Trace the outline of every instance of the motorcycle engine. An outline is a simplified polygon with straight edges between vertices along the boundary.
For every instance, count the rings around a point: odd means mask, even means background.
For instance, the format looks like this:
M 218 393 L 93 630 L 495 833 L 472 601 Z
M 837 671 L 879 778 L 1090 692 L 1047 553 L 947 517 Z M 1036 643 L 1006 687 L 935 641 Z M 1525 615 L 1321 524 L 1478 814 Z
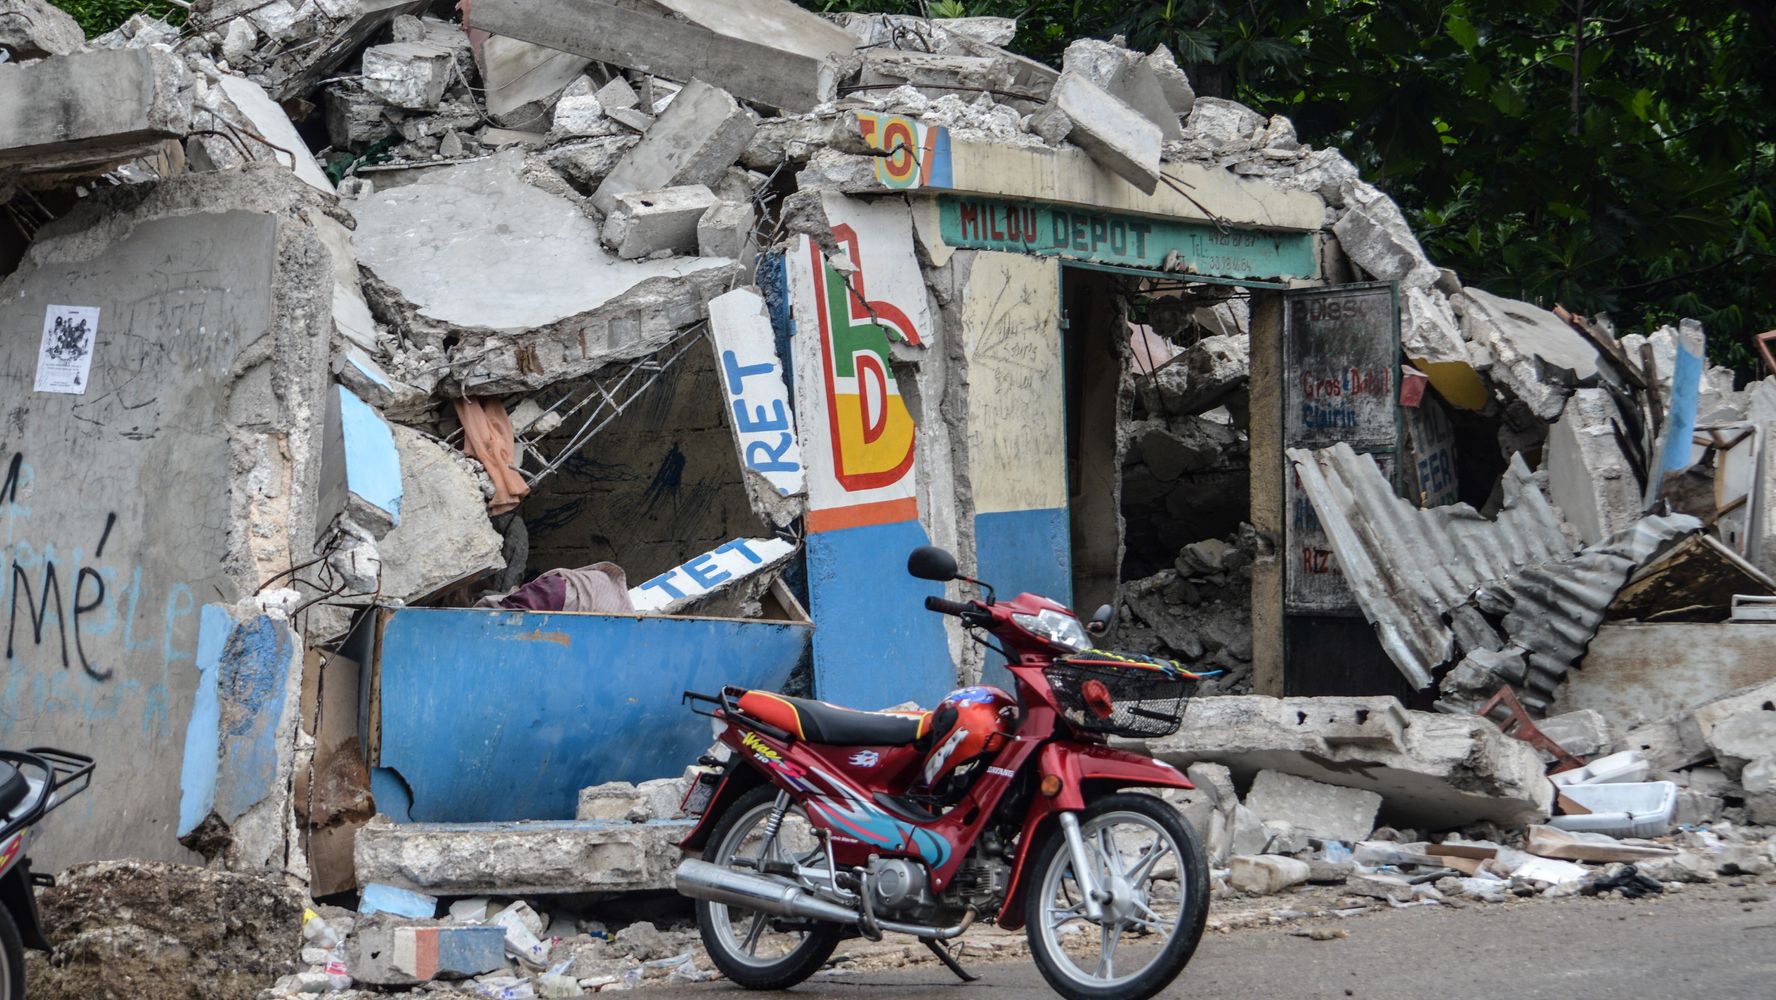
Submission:
M 875 859 L 870 866 L 870 887 L 873 907 L 878 914 L 901 916 L 917 910 L 930 910 L 937 903 L 929 891 L 927 873 L 922 865 L 902 859 Z
M 954 878 L 946 889 L 943 899 L 946 906 L 957 908 L 973 906 L 984 916 L 996 915 L 1002 903 L 1009 884 L 1010 864 L 1000 858 L 984 856 L 977 852 L 970 855 L 958 869 Z

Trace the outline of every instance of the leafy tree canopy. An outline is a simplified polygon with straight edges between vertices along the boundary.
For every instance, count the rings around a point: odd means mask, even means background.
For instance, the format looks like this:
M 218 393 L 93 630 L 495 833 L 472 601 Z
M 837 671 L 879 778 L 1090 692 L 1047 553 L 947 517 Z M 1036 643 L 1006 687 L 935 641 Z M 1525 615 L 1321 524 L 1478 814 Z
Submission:
M 1055 64 L 1070 39 L 1124 34 L 1131 48 L 1171 47 L 1202 94 L 1235 98 L 1263 112 L 1288 114 L 1306 142 L 1337 147 L 1401 204 L 1433 261 L 1494 292 L 1585 312 L 1608 311 L 1624 332 L 1695 316 L 1708 326 L 1713 359 L 1753 373 L 1752 335 L 1776 325 L 1776 6 L 1765 0 L 945 0 L 800 0 L 814 10 L 1019 16 L 1018 49 Z

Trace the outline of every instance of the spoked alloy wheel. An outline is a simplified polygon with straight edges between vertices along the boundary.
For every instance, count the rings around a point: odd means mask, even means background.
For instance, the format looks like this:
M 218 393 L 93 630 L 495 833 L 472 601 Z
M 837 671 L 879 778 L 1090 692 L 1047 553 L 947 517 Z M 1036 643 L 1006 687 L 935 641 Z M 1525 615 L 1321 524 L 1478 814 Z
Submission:
M 1033 880 L 1025 900 L 1027 931 L 1032 951 L 1045 978 L 1060 995 L 1078 1000 L 1144 1000 L 1166 987 L 1182 969 L 1194 951 L 1206 920 L 1208 897 L 1206 860 L 1191 830 L 1171 806 L 1151 796 L 1126 792 L 1101 799 L 1079 815 L 1087 862 L 1100 889 L 1109 893 L 1099 920 L 1089 917 L 1065 838 L 1058 830 L 1045 844 L 1028 875 Z
M 840 929 L 833 925 L 783 917 L 701 899 L 695 904 L 700 934 L 712 961 L 730 980 L 749 989 L 776 990 L 796 985 L 819 969 L 839 943 Z M 774 835 L 767 837 L 769 820 L 775 809 L 777 789 L 765 784 L 743 795 L 718 822 L 704 854 L 704 861 L 760 875 L 766 861 L 825 868 L 825 854 L 801 808 L 791 805 Z

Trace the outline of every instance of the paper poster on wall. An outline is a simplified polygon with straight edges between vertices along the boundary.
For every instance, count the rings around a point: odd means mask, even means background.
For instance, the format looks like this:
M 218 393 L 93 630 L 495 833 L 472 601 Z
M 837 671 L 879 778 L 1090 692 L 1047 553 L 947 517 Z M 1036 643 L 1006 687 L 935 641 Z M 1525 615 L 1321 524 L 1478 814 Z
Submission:
M 34 388 L 37 392 L 84 394 L 87 388 L 98 325 L 99 307 L 52 305 L 46 309 Z

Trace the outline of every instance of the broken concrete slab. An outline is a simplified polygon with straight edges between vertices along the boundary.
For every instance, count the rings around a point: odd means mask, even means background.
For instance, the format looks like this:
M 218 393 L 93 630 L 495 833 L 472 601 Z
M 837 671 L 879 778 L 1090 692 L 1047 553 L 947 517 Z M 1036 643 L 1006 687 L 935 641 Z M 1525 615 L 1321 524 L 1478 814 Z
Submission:
M 616 823 L 568 821 L 467 824 L 391 823 L 380 816 L 358 832 L 354 856 L 360 881 L 377 881 L 436 895 L 461 896 L 484 895 L 517 896 L 626 892 L 670 889 L 675 866 L 682 857 L 676 846 L 692 829 L 691 821 Z
M 630 150 L 596 189 L 592 201 L 599 211 L 608 215 L 615 210 L 617 195 L 640 190 L 698 184 L 715 187 L 752 139 L 754 122 L 727 91 L 695 79 L 683 88 L 637 146 Z
M 1086 152 L 1101 165 L 1144 193 L 1153 194 L 1159 182 L 1162 131 L 1138 112 L 1077 72 L 1062 74 L 1051 95 L 1051 102 L 1075 124 L 1067 138 Z
M 1177 735 L 1140 744 L 1150 754 L 1179 766 L 1204 761 L 1222 763 L 1243 780 L 1268 769 L 1336 786 L 1364 789 L 1381 795 L 1381 821 L 1426 830 L 1450 829 L 1484 819 L 1512 827 L 1548 817 L 1554 794 L 1537 753 L 1525 743 L 1507 737 L 1486 719 L 1425 712 L 1403 712 L 1408 723 L 1391 741 L 1352 742 L 1320 732 L 1321 721 L 1336 705 L 1338 714 L 1368 721 L 1404 711 L 1393 698 L 1272 698 L 1257 696 L 1226 696 L 1193 700 Z
M 1189 114 L 1196 99 L 1196 94 L 1185 73 L 1178 65 L 1173 53 L 1162 43 L 1146 59 L 1147 66 L 1154 74 L 1160 84 L 1162 92 L 1175 115 L 1184 116 Z
M 282 101 L 303 96 L 363 47 L 374 34 L 402 14 L 418 14 L 428 6 L 428 0 L 353 0 L 348 4 L 323 3 L 314 7 L 316 37 L 275 56 L 265 72 L 267 89 L 275 99 Z M 279 6 L 290 8 L 291 4 L 266 4 L 259 0 L 247 0 L 237 5 L 214 4 L 210 15 L 215 19 L 237 16 L 251 10 L 267 33 L 276 33 L 264 20 L 265 14 L 274 12 Z
M 1640 517 L 1642 487 L 1621 445 L 1626 439 L 1626 426 L 1611 394 L 1603 388 L 1577 389 L 1568 400 L 1559 418 L 1550 429 L 1545 452 L 1551 499 L 1588 545 L 1631 526 Z
M 1264 821 L 1283 821 L 1313 837 L 1352 843 L 1366 839 L 1374 828 L 1375 815 L 1382 802 L 1381 796 L 1372 791 L 1327 784 L 1278 771 L 1266 770 L 1257 774 L 1245 800 L 1245 805 Z
M 254 159 L 271 159 L 292 169 L 298 178 L 315 189 L 330 195 L 334 193 L 333 185 L 288 116 L 260 85 L 243 78 L 224 74 L 216 84 L 246 119 L 248 123 L 269 148 Z
M 74 53 L 81 49 L 85 41 L 84 33 L 73 17 L 45 0 L 0 0 L 0 48 L 9 58 L 0 61 L 21 61 Z
M 1599 712 L 1592 710 L 1577 710 L 1547 717 L 1536 724 L 1542 733 L 1575 757 L 1588 758 L 1613 753 L 1620 737 L 1614 725 Z
M 1179 416 L 1203 413 L 1218 406 L 1228 405 L 1231 410 L 1243 410 L 1250 370 L 1249 341 L 1245 335 L 1217 335 L 1202 338 L 1190 346 L 1182 358 L 1157 370 L 1150 378 L 1136 384 L 1149 413 Z
M 503 567 L 503 536 L 494 530 L 488 518 L 484 491 L 467 458 L 419 431 L 397 424 L 391 427 L 400 462 L 401 497 L 399 522 L 377 545 L 382 557 L 381 594 L 409 602 L 427 596 L 452 584 Z
M 1308 862 L 1274 853 L 1253 856 L 1241 855 L 1230 858 L 1229 885 L 1236 890 L 1257 895 L 1269 895 L 1306 882 L 1311 870 Z
M 1166 88 L 1147 57 L 1109 42 L 1093 39 L 1079 39 L 1068 45 L 1063 58 L 1063 71 L 1076 71 L 1108 93 L 1125 103 L 1159 128 L 1163 142 L 1182 138 L 1179 115 L 1168 96 Z
M 450 50 L 420 42 L 395 42 L 365 49 L 362 59 L 363 71 L 359 82 L 368 93 L 396 107 L 408 110 L 425 111 L 436 109 L 442 100 L 446 89 L 455 79 L 455 56 Z
M 706 210 L 696 224 L 696 252 L 698 256 L 730 258 L 747 263 L 749 258 L 758 251 L 753 232 L 757 221 L 756 209 L 751 202 L 721 201 Z
M 1490 376 L 1543 420 L 1552 421 L 1560 415 L 1570 388 L 1596 383 L 1598 376 L 1598 350 L 1570 325 L 1551 312 L 1530 304 L 1507 299 L 1469 286 L 1451 299 L 1467 340 L 1491 353 Z
M 838 27 L 783 0 L 657 0 L 620 6 L 588 0 L 564 0 L 544 6 L 517 0 L 478 0 L 466 17 L 472 27 L 673 80 L 716 80 L 740 98 L 791 111 L 805 111 L 836 97 L 836 61 L 855 49 L 855 39 Z
M 187 71 L 178 58 L 158 49 L 118 49 L 54 56 L 28 64 L 0 63 L 0 167 L 17 167 L 27 174 L 60 172 L 110 163 L 146 154 L 168 138 L 183 137 L 191 128 L 191 95 L 180 88 Z
M 634 260 L 664 252 L 669 255 L 698 253 L 698 222 L 720 201 L 707 186 L 697 184 L 619 193 L 602 229 L 602 238 L 622 259 Z
M 532 131 L 543 131 L 550 119 L 550 111 L 563 91 L 581 76 L 591 61 L 584 57 L 519 40 L 496 35 L 485 40 L 475 51 L 484 89 L 488 117 L 501 126 Z
M 601 246 L 597 227 L 558 178 L 543 171 L 559 191 L 545 190 L 522 179 L 523 154 L 509 150 L 484 159 L 428 171 L 413 184 L 376 192 L 353 203 L 358 222 L 352 243 L 369 278 L 365 291 L 378 317 L 418 344 L 442 346 L 446 337 L 456 338 L 450 374 L 465 388 L 483 392 L 521 391 L 591 372 L 604 365 L 649 354 L 684 328 L 704 318 L 707 299 L 721 292 L 740 268 L 734 261 L 692 258 L 629 262 L 617 259 Z M 426 254 L 414 254 L 415 245 L 429 247 Z
M 1404 282 L 1410 275 L 1435 271 L 1393 200 L 1385 198 L 1377 204 L 1352 206 L 1331 226 L 1342 250 L 1351 261 L 1376 280 Z

